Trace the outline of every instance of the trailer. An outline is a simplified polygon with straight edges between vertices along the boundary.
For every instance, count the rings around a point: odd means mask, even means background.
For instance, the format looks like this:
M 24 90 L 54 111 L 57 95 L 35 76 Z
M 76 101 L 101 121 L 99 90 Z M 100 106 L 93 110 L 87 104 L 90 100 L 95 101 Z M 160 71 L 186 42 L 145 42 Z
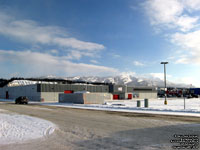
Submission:
M 190 90 L 189 90 L 191 95 L 198 95 L 199 97 L 200 93 L 200 88 L 190 88 Z

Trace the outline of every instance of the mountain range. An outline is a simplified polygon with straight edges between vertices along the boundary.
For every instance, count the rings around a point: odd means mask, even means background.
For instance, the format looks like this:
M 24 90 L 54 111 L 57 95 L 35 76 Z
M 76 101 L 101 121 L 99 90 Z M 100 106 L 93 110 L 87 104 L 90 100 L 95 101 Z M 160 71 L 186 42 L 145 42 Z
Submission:
M 121 75 L 115 76 L 101 77 L 97 76 L 93 76 L 81 77 L 82 76 L 69 77 L 63 78 L 67 80 L 78 81 L 95 82 L 106 83 L 111 83 L 130 86 L 142 87 L 147 86 L 152 87 L 164 87 L 164 81 L 159 78 L 153 77 L 137 77 L 133 75 L 127 74 L 123 74 Z M 191 87 L 191 85 L 180 83 L 175 83 L 168 81 L 167 82 L 167 87 L 187 87 L 185 88 Z
M 46 76 L 35 78 L 19 78 L 7 80 L 7 83 L 9 83 L 9 86 L 27 85 L 31 84 L 42 83 L 50 83 L 55 84 L 55 82 L 70 83 L 110 83 L 114 84 L 131 86 L 138 87 L 164 87 L 164 81 L 159 78 L 155 77 L 140 77 L 136 76 L 133 74 L 125 74 L 125 73 L 120 75 L 114 76 L 101 77 L 99 76 L 82 76 L 66 77 Z M 185 84 L 179 83 L 179 84 L 168 81 L 167 82 L 167 87 L 177 87 L 184 88 L 182 87 L 188 88 L 193 86 Z M 69 81 L 67 82 L 62 82 L 64 81 Z

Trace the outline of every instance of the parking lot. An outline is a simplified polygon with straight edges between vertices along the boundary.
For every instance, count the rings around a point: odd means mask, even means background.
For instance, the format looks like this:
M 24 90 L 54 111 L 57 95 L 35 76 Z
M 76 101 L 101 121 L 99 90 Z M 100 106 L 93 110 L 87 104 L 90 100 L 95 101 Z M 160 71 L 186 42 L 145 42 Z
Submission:
M 20 150 L 24 149 L 35 150 L 52 150 L 57 149 L 61 150 L 72 149 L 138 149 L 160 149 L 170 149 L 174 145 L 169 141 L 173 138 L 174 134 L 195 134 L 200 135 L 200 119 L 195 117 L 188 117 L 172 116 L 145 114 L 129 113 L 111 112 L 106 111 L 84 110 L 79 109 L 63 108 L 47 106 L 40 106 L 35 104 L 25 105 L 16 105 L 12 102 L 0 102 L 0 109 L 8 110 L 8 111 L 40 118 L 51 121 L 59 127 L 53 134 L 42 139 L 38 139 L 29 141 L 25 143 L 19 143 L 7 145 L 1 145 L 0 148 L 6 150 Z

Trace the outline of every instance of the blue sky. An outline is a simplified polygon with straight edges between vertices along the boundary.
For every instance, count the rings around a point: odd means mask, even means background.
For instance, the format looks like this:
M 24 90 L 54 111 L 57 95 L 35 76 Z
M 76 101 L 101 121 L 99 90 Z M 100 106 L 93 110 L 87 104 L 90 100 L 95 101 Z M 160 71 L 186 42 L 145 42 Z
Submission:
M 200 60 L 200 0 L 102 0 L 23 0 L 14 0 L 10 1 L 0 0 L 0 65 L 1 71 L 0 76 L 6 78 L 15 77 L 35 77 L 49 75 L 64 77 L 69 76 L 88 76 L 92 75 L 105 76 L 125 74 L 131 74 L 136 76 L 155 77 L 163 79 L 163 66 L 159 63 L 162 61 L 168 61 L 167 70 L 167 77 L 169 81 L 180 83 L 185 83 L 200 86 L 200 82 L 199 78 L 200 72 L 199 68 Z

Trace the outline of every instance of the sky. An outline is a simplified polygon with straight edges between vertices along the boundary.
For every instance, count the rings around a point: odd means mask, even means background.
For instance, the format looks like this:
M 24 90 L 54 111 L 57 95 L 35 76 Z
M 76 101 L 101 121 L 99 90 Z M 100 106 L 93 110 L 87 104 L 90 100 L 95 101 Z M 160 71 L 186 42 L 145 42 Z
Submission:
M 163 66 L 159 62 L 166 61 L 170 63 L 166 65 L 167 73 L 167 80 L 177 83 L 183 83 L 195 85 L 200 87 L 200 79 L 199 81 L 200 70 L 200 0 L 100 0 L 18 0 L 9 1 L 5 0 L 0 0 L 0 66 L 1 70 L 0 75 L 1 78 L 21 77 L 37 77 L 50 75 L 59 77 L 78 76 L 114 76 L 122 74 L 126 74 L 139 76 L 156 77 L 163 79 Z

